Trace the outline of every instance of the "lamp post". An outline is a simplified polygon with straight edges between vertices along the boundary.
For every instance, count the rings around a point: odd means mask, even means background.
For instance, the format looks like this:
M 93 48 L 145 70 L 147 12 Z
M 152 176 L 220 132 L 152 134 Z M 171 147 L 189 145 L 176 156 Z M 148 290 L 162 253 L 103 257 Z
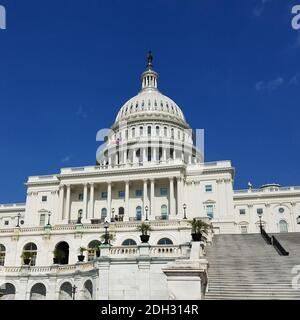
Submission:
M 105 245 L 109 244 L 109 236 L 108 232 L 109 224 L 107 221 L 104 223 L 105 233 L 105 240 L 104 244 L 107 244 Z
M 72 288 L 72 296 L 73 300 L 75 300 L 75 296 L 77 287 L 76 288 L 75 283 Z
M 262 222 L 261 217 L 262 219 L 262 213 L 258 213 L 258 215 L 260 222 L 260 226 L 259 224 L 260 228 L 261 233 L 262 231 Z
M 16 227 L 20 227 L 20 223 L 21 213 L 18 213 L 17 217 L 18 219 Z
M 52 212 L 48 211 L 48 222 L 47 226 L 50 227 L 51 226 L 50 221 L 51 213 Z
M 184 211 L 184 215 L 183 219 L 187 219 L 186 214 L 186 209 L 187 207 L 185 203 L 183 206 Z
M 111 221 L 114 221 L 115 216 L 114 218 L 114 216 L 115 210 L 116 209 L 112 208 L 112 216 Z
M 145 206 L 146 217 L 145 221 L 148 221 L 148 206 Z

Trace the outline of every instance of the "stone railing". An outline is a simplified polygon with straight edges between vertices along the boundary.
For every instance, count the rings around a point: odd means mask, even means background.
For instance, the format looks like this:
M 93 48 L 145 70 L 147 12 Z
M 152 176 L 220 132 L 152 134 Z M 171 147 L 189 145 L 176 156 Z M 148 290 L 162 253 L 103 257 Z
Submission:
M 131 246 L 127 247 L 123 246 L 119 246 L 117 247 L 112 247 L 109 252 L 111 257 L 122 255 L 137 256 L 139 252 L 138 251 L 138 247 L 136 246 Z
M 104 232 L 105 231 L 103 223 L 101 224 L 88 224 L 76 225 L 72 224 L 62 225 L 56 225 L 47 230 L 43 227 L 30 227 L 10 228 L 6 228 L 0 229 L 0 233 L 15 233 L 13 234 L 24 233 L 37 232 L 42 233 L 46 232 L 50 233 L 58 231 L 76 231 L 78 232 L 86 230 L 96 230 Z M 165 228 L 170 229 L 180 227 L 190 227 L 187 221 L 177 220 L 158 220 L 152 221 L 150 220 L 149 222 L 154 229 Z M 110 224 L 110 231 L 113 232 L 118 230 L 127 229 L 136 229 L 143 221 L 125 221 L 123 222 L 114 222 Z
M 288 187 L 276 187 L 270 188 L 254 189 L 250 189 L 234 190 L 234 194 L 244 194 L 261 193 L 280 192 L 284 192 L 287 191 L 287 192 L 292 191 L 300 191 L 300 186 L 292 186 Z
M 30 274 L 46 274 L 54 272 L 59 274 L 64 273 L 73 273 L 76 271 L 89 271 L 95 269 L 95 262 L 93 261 L 91 262 L 84 263 L 80 263 L 73 265 L 58 265 L 46 266 L 14 267 L 0 267 L 0 276 L 12 275 L 17 274 L 21 274 L 23 270 L 28 270 L 26 271 Z
M 154 246 L 150 246 L 149 251 L 150 257 L 168 257 L 172 256 L 174 257 L 178 257 L 182 255 L 182 252 L 180 247 L 175 245 L 158 245 Z M 117 246 L 119 247 L 113 246 L 115 247 L 110 248 L 110 257 L 123 256 L 138 256 L 139 254 L 139 250 L 138 246 Z
M 26 203 L 9 203 L 7 204 L 0 204 L 0 209 L 9 208 L 24 208 L 26 205 Z
M 183 255 L 182 254 L 181 248 L 179 246 L 171 245 L 162 245 L 158 246 L 151 246 L 150 249 L 150 256 L 177 256 L 175 257 Z

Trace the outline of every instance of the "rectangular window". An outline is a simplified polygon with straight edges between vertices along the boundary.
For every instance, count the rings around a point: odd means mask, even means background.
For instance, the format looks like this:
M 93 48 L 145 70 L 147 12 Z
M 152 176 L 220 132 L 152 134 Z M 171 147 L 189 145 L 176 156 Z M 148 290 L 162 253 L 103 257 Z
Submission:
M 143 191 L 141 190 L 136 190 L 136 197 L 141 197 L 143 195 Z
M 209 218 L 213 218 L 214 214 L 214 209 L 213 205 L 207 205 L 206 207 L 206 211 L 207 215 Z
M 160 195 L 163 196 L 168 195 L 168 188 L 160 188 Z
M 5 254 L 6 253 L 2 252 L 0 254 L 0 266 L 4 266 L 5 258 Z
M 83 193 L 80 193 L 78 196 L 78 200 L 81 201 L 83 201 L 84 195 L 83 197 Z
M 241 233 L 243 234 L 247 234 L 248 233 L 247 226 L 241 226 Z
M 103 199 L 107 199 L 107 192 L 101 192 L 101 198 Z
M 120 191 L 118 192 L 119 198 L 125 198 L 125 192 L 124 191 Z
M 40 217 L 40 226 L 43 227 L 45 226 L 46 219 L 46 215 L 45 214 L 41 214 Z
M 47 202 L 47 196 L 42 196 L 42 202 Z
M 4 223 L 5 226 L 8 226 L 9 225 L 9 221 L 7 219 Z
M 205 185 L 205 192 L 212 192 L 212 185 Z
M 239 211 L 240 215 L 245 215 L 246 213 L 245 209 L 240 209 Z
M 262 208 L 258 208 L 257 210 L 257 214 L 263 214 L 263 209 Z

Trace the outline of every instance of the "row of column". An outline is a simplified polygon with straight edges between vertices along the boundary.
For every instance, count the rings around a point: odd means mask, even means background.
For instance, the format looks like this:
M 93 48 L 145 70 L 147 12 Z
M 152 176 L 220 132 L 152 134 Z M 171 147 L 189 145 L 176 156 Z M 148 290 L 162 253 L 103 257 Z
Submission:
M 172 176 L 169 180 L 169 215 L 174 217 L 178 215 L 182 214 L 183 198 L 183 179 L 180 177 L 176 178 L 177 184 L 177 194 L 175 197 L 174 179 Z M 60 217 L 62 221 L 67 222 L 71 220 L 71 185 L 60 185 L 59 198 Z M 87 183 L 83 185 L 83 207 L 82 218 L 85 219 L 94 218 L 95 183 Z M 143 179 L 143 203 L 144 211 L 146 206 L 148 207 L 148 214 L 154 218 L 155 198 L 155 179 Z M 124 220 L 129 221 L 130 182 L 128 179 L 125 183 L 125 197 Z M 107 208 L 108 216 L 112 218 L 112 182 L 107 182 Z M 148 198 L 148 184 L 150 180 L 150 194 Z
M 131 149 L 129 155 L 127 150 L 116 152 L 108 156 L 108 164 L 111 165 L 121 163 L 119 164 L 124 164 L 128 162 L 132 161 L 132 163 L 137 163 L 141 162 L 144 163 L 148 162 L 148 147 L 143 148 Z M 170 160 L 180 159 L 184 160 L 184 156 L 182 152 L 178 158 L 178 150 L 174 150 L 173 156 L 167 155 L 167 148 L 162 148 L 161 158 L 159 160 L 159 148 L 151 147 L 151 162 L 155 162 L 160 160 L 165 163 L 169 159 Z M 192 154 L 188 154 L 186 160 L 188 164 L 192 164 L 193 162 Z M 106 159 L 102 159 L 101 165 L 106 165 Z M 140 150 L 140 158 L 136 154 L 137 150 Z

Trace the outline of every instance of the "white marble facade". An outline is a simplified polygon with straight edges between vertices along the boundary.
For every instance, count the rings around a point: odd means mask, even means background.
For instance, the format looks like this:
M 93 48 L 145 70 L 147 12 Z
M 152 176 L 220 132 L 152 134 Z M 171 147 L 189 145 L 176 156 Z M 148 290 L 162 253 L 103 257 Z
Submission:
M 0 278 L 2 282 L 14 287 L 11 294 L 6 294 L 4 298 L 29 299 L 39 298 L 56 299 L 68 299 L 72 296 L 70 287 L 77 285 L 76 299 L 167 299 L 170 295 L 167 290 L 166 279 L 162 269 L 166 264 L 179 258 L 189 257 L 185 248 L 190 241 L 190 228 L 187 220 L 196 217 L 211 221 L 215 233 L 255 233 L 259 231 L 259 212 L 267 232 L 300 232 L 300 187 L 284 187 L 274 184 L 267 185 L 258 189 L 234 190 L 233 186 L 235 171 L 230 161 L 204 162 L 203 154 L 194 144 L 194 134 L 185 119 L 183 113 L 177 104 L 158 90 L 158 74 L 153 70 L 152 56 L 148 55 L 147 69 L 142 75 L 142 88 L 138 95 L 127 101 L 118 113 L 116 120 L 107 134 L 107 144 L 97 153 L 97 165 L 77 168 L 63 168 L 58 174 L 28 177 L 26 204 L 0 204 Z M 92 258 L 93 252 L 86 253 L 86 264 L 76 264 L 79 246 L 88 248 L 92 241 L 98 241 L 104 232 L 103 221 L 110 221 L 109 232 L 115 233 L 115 239 L 107 252 L 98 259 Z M 139 234 L 136 230 L 137 225 L 147 219 L 153 227 L 149 243 L 150 247 L 145 259 L 141 259 Z M 60 242 L 68 245 L 69 263 L 62 266 L 53 265 L 53 251 Z M 21 267 L 21 255 L 27 244 L 33 244 L 32 249 L 37 251 L 34 265 L 29 268 Z

